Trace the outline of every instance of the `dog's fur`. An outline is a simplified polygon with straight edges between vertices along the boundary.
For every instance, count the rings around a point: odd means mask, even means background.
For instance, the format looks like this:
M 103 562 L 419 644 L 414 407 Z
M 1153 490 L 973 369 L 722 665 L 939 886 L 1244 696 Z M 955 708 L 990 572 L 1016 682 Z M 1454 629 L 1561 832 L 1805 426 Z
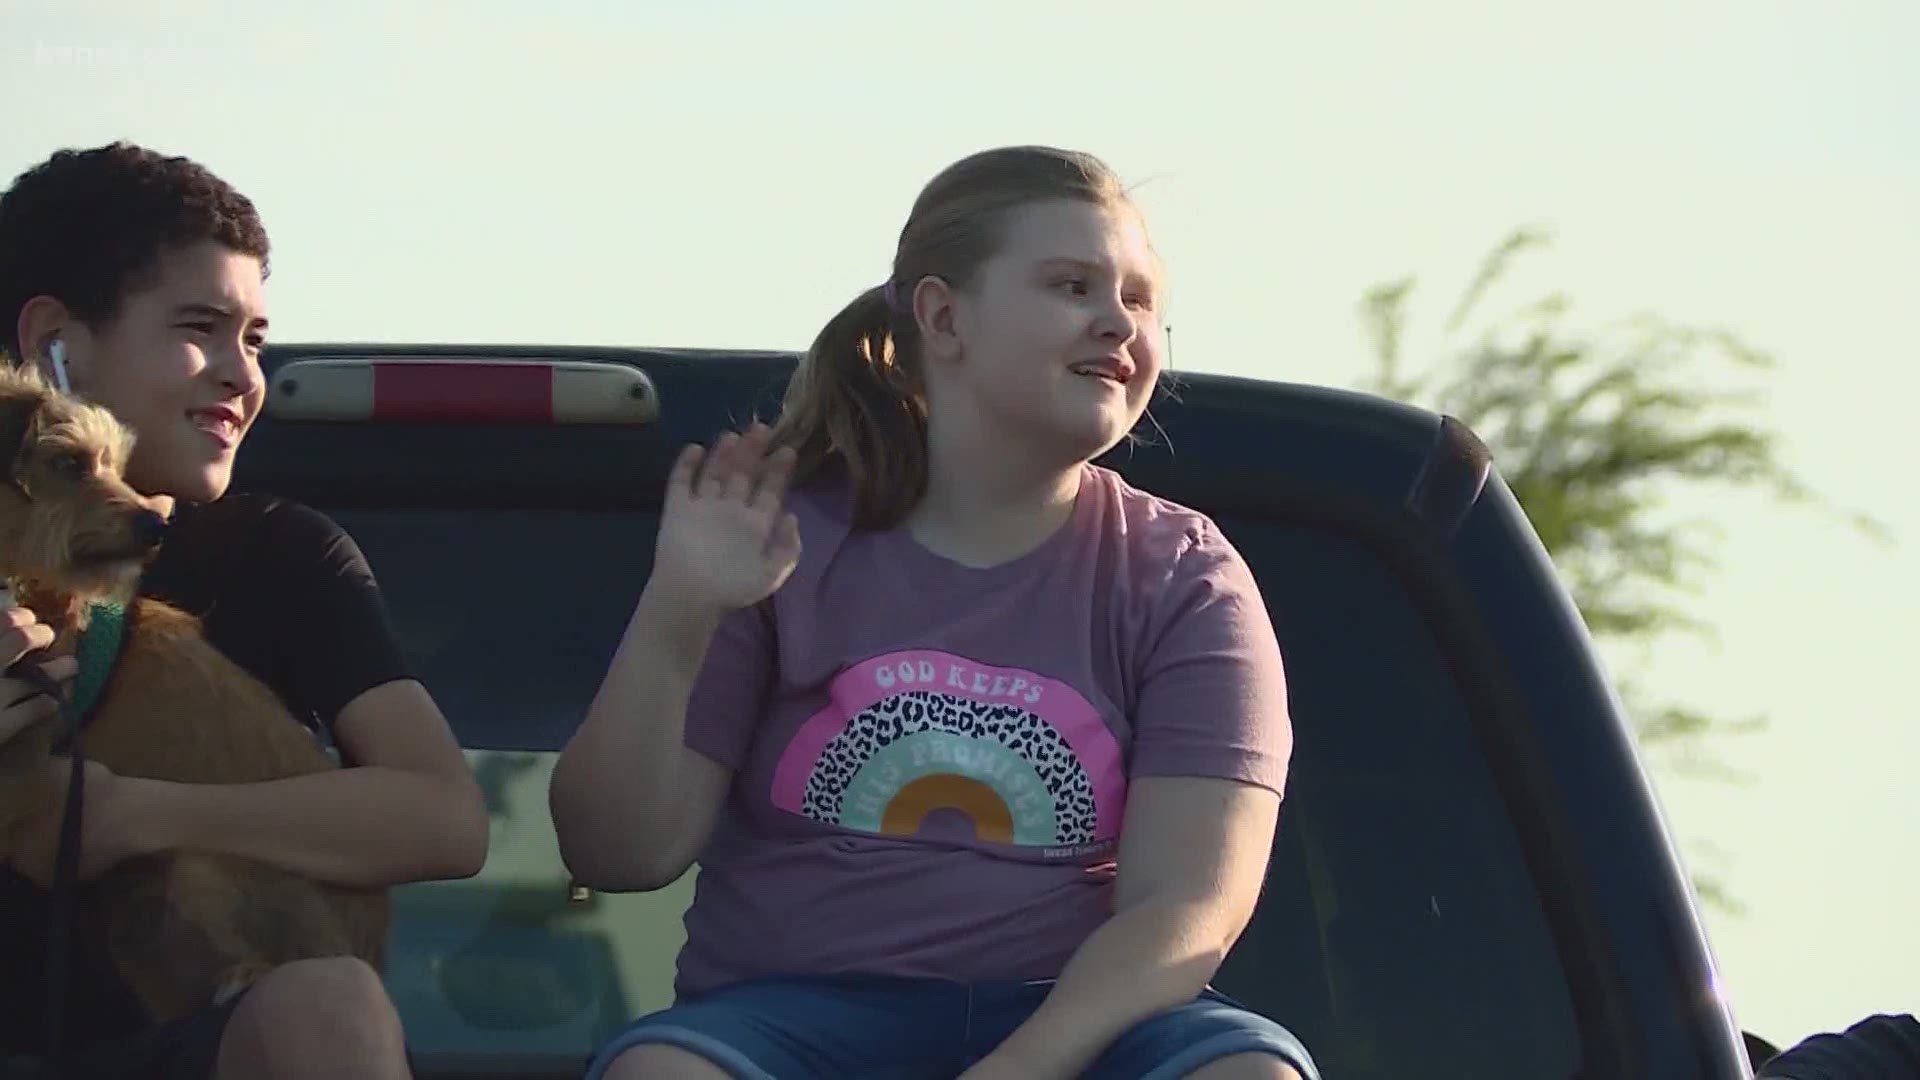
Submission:
M 124 650 L 83 735 L 84 752 L 117 774 L 189 783 L 253 783 L 337 767 L 270 689 L 207 643 L 196 620 L 174 607 L 132 594 L 158 537 L 149 508 L 121 477 L 133 437 L 109 412 L 59 392 L 32 370 L 0 364 L 0 570 L 18 601 L 58 631 L 57 649 L 68 646 L 82 630 L 89 601 L 112 598 L 128 606 Z M 127 860 L 84 889 L 79 932 L 97 936 L 138 998 L 157 1023 L 185 1015 L 281 964 L 304 958 L 351 955 L 381 966 L 389 917 L 387 893 L 320 884 L 258 862 L 185 850 Z M 61 719 L 39 723 L 0 747 L 0 856 L 12 848 L 11 832 L 35 815 L 58 811 L 57 788 L 46 767 Z

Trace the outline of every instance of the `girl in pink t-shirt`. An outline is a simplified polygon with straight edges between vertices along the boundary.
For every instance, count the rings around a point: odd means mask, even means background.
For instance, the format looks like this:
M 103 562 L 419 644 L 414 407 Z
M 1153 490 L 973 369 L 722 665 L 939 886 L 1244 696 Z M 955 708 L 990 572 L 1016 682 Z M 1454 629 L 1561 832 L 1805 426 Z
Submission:
M 1107 166 L 1085 154 L 1026 146 L 978 153 L 947 168 L 922 191 L 901 234 L 889 281 L 859 296 L 824 328 L 793 379 L 781 420 L 684 452 L 671 478 L 651 576 L 593 708 L 557 764 L 550 798 L 564 858 L 579 880 L 606 890 L 662 888 L 700 862 L 674 1006 L 641 1019 L 601 1049 L 590 1077 L 1165 1077 L 1318 1079 L 1308 1052 L 1286 1030 L 1207 986 L 1254 911 L 1272 843 L 1292 742 L 1279 649 L 1251 573 L 1211 521 L 1090 465 L 1140 421 L 1163 369 L 1162 270 L 1139 213 Z

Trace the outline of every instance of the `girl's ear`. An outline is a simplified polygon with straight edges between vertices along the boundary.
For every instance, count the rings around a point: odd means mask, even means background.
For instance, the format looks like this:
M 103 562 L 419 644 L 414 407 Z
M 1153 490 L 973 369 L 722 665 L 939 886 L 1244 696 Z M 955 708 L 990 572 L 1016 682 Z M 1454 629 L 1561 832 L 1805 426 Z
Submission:
M 911 296 L 911 308 L 919 334 L 923 363 L 952 362 L 962 355 L 961 321 L 958 309 L 959 295 L 949 282 L 939 276 L 929 275 L 922 278 L 914 285 Z

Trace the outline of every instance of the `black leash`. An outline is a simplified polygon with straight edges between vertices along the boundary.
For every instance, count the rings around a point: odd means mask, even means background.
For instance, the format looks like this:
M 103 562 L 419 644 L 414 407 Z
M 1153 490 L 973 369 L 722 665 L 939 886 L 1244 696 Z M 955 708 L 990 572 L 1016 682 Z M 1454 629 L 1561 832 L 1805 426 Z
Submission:
M 51 919 L 47 981 L 49 1000 L 47 1015 L 49 1049 L 44 1064 L 49 1076 L 59 1076 L 66 1056 L 65 1033 L 70 951 L 73 932 L 84 807 L 84 756 L 81 738 L 83 719 L 64 686 L 47 676 L 36 661 L 28 656 L 7 671 L 8 676 L 26 682 L 56 701 L 63 719 L 65 749 L 70 758 L 70 771 L 61 823 L 51 894 Z M 62 747 L 56 742 L 55 753 Z

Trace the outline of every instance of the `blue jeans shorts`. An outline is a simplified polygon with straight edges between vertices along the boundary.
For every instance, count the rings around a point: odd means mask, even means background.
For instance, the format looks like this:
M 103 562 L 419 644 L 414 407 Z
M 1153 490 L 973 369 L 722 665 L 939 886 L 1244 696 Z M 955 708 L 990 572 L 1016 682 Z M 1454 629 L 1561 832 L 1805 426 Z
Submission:
M 740 1080 L 802 1080 L 806 1078 L 923 1078 L 955 1076 L 997 1046 L 1034 1012 L 1052 987 L 1051 982 L 965 984 L 930 980 L 845 976 L 754 980 L 689 999 L 637 1021 L 598 1051 L 586 1080 L 598 1080 L 618 1054 L 643 1044 L 666 1044 L 696 1054 Z M 1117 1038 L 1084 1075 L 1092 1080 L 1172 1080 L 1229 1055 L 1264 1052 L 1287 1062 L 1307 1080 L 1320 1080 L 1305 1047 L 1284 1027 L 1209 989 L 1191 1002 L 1150 1017 Z

